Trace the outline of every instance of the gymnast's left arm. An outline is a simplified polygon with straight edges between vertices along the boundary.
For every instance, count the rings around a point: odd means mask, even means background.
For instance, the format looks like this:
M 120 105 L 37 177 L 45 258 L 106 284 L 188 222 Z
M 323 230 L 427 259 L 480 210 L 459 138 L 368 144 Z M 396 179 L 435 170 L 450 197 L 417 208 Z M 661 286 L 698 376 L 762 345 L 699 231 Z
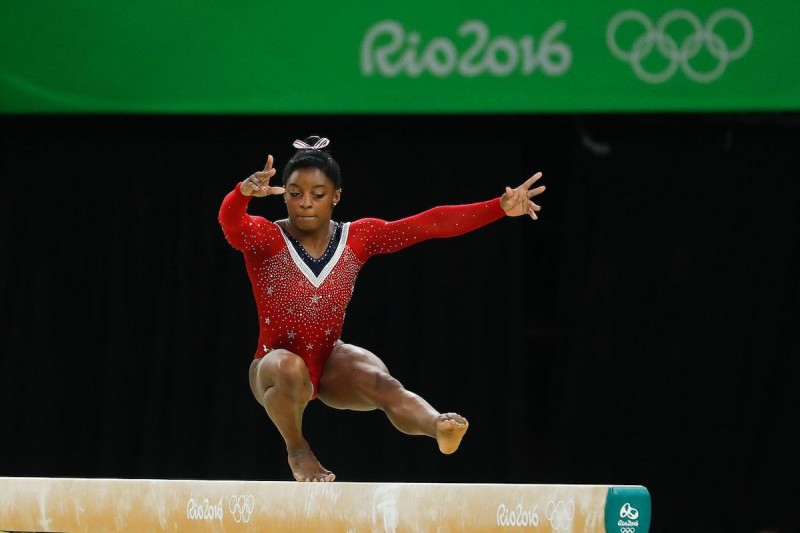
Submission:
M 472 231 L 506 216 L 514 217 L 528 214 L 533 220 L 538 220 L 537 212 L 542 208 L 531 199 L 545 191 L 545 187 L 541 186 L 531 189 L 532 185 L 543 175 L 539 171 L 515 189 L 507 187 L 502 196 L 487 201 L 469 204 L 441 206 L 430 209 L 418 214 L 395 221 L 388 221 L 372 218 L 355 221 L 351 225 L 354 251 L 364 260 L 373 255 L 385 253 L 392 253 L 416 243 L 435 238 L 444 238 L 458 236 Z

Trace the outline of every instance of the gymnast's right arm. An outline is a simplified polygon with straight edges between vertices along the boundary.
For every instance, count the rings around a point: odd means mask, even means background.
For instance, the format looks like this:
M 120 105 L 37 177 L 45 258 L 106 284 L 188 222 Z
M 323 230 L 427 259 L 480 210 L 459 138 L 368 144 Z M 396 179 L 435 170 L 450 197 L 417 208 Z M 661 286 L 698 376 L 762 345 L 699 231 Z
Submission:
M 256 217 L 247 214 L 247 207 L 250 201 L 251 196 L 246 196 L 240 191 L 241 181 L 235 188 L 226 195 L 221 205 L 218 215 L 218 221 L 220 224 L 224 235 L 228 242 L 237 250 L 244 251 L 249 237 L 254 231 L 258 222 Z
M 282 187 L 269 186 L 269 179 L 277 173 L 273 166 L 273 156 L 269 155 L 264 169 L 253 174 L 243 181 L 238 183 L 234 189 L 225 196 L 217 217 L 227 241 L 236 249 L 244 251 L 260 240 L 259 236 L 278 230 L 272 223 L 263 218 L 247 214 L 247 210 L 250 200 L 253 196 L 260 197 L 283 194 L 286 190 Z

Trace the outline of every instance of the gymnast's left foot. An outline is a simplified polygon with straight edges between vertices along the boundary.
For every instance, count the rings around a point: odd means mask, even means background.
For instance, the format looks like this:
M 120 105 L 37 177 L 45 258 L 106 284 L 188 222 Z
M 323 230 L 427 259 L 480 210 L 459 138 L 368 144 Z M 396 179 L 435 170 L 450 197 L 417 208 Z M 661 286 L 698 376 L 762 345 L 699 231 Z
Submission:
M 462 416 L 455 413 L 445 413 L 439 415 L 436 421 L 436 438 L 440 451 L 445 454 L 452 454 L 457 450 L 463 437 L 467 430 L 469 425 L 467 420 Z

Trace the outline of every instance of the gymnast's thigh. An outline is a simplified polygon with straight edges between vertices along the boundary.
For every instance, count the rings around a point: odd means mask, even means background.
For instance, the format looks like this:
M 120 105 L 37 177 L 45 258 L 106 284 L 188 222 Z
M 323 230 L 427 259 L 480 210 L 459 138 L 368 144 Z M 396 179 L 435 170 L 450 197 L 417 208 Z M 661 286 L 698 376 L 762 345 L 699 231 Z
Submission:
M 365 410 L 371 410 L 377 407 L 370 392 L 381 379 L 391 379 L 387 368 L 383 361 L 370 351 L 352 344 L 339 343 L 333 349 L 327 361 L 320 380 L 318 396 L 325 404 L 338 409 Z

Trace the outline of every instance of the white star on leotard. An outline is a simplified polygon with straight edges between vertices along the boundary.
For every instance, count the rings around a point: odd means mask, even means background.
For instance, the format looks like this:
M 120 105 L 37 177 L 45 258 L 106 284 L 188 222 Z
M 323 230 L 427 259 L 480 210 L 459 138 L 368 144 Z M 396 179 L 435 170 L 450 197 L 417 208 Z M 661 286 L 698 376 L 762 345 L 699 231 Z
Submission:
M 287 334 L 289 339 L 294 339 L 296 334 L 294 331 L 289 331 Z

